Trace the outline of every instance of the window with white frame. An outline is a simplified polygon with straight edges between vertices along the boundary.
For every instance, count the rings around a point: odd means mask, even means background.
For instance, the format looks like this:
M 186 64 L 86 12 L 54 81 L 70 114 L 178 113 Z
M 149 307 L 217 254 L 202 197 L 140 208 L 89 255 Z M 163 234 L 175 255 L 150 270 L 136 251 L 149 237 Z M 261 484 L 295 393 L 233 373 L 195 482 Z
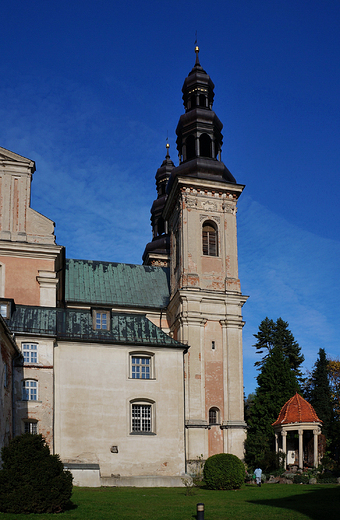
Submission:
M 6 319 L 10 318 L 10 304 L 6 302 L 0 304 L 0 313 L 2 317 Z
M 131 403 L 131 434 L 149 434 L 154 433 L 154 420 L 153 416 L 154 410 L 154 404 L 155 403 L 151 402 L 136 401 Z
M 131 375 L 132 379 L 150 379 L 152 376 L 152 361 L 150 356 L 142 356 L 134 354 L 135 355 L 131 355 Z
M 25 401 L 37 401 L 38 396 L 37 391 L 38 393 L 38 382 L 34 380 L 30 380 L 28 379 L 23 381 L 23 386 L 22 391 L 23 389 L 23 394 L 22 399 Z
M 24 363 L 32 363 L 36 364 L 38 361 L 38 346 L 37 344 L 29 343 L 23 343 L 22 346 L 22 350 L 24 358 Z
M 93 310 L 93 328 L 96 330 L 110 330 L 110 313 L 109 311 L 97 310 Z
M 33 421 L 27 420 L 29 421 L 25 421 L 24 426 L 24 433 L 37 434 L 38 434 L 38 423 L 37 421 Z

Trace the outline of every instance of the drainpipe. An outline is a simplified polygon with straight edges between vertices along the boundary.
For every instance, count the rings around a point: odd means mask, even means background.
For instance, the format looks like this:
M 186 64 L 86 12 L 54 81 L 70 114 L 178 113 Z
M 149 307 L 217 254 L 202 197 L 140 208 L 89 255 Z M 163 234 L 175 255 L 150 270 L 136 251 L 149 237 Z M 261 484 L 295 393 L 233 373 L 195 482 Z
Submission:
M 183 391 L 184 411 L 184 446 L 185 466 L 185 474 L 187 474 L 187 462 L 186 443 L 186 427 L 185 423 L 186 417 L 186 401 L 185 396 L 186 398 L 185 389 L 185 355 L 188 351 L 188 349 L 184 349 L 186 350 L 183 350 Z

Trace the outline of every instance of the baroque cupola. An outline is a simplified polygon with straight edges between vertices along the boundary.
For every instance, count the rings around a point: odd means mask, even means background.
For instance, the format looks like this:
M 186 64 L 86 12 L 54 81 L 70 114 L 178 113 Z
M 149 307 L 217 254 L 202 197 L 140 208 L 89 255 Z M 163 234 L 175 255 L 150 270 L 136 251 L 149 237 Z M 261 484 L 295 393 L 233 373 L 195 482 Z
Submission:
M 154 201 L 151 210 L 151 222 L 153 237 L 153 241 L 147 244 L 143 256 L 143 265 L 153 265 L 168 266 L 169 260 L 169 252 L 170 248 L 167 221 L 164 221 L 163 215 L 162 215 L 166 200 L 166 188 L 171 172 L 174 168 L 174 164 L 170 157 L 169 152 L 170 145 L 167 142 L 166 147 L 166 155 L 160 167 L 157 171 L 155 176 L 156 182 L 157 197 Z
M 235 179 L 223 163 L 221 159 L 221 153 L 223 140 L 222 131 L 223 125 L 212 109 L 214 97 L 214 83 L 201 65 L 199 59 L 199 47 L 195 46 L 196 58 L 195 64 L 185 80 L 182 89 L 185 113 L 180 116 L 176 131 L 177 137 L 176 141 L 180 164 L 172 173 L 167 191 L 169 191 L 176 176 L 181 175 L 216 180 L 222 180 L 229 183 L 236 183 Z

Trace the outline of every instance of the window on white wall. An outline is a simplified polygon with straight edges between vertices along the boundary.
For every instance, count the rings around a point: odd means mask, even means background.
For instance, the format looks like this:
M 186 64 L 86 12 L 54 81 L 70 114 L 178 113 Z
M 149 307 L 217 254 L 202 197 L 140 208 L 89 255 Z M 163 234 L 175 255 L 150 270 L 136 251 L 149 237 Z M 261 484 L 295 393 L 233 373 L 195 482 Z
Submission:
M 150 402 L 136 401 L 131 404 L 131 433 L 136 434 L 149 434 L 154 433 L 154 403 Z
M 35 365 L 38 361 L 38 346 L 37 344 L 29 343 L 23 343 L 22 346 L 22 350 L 24 358 L 24 363 L 35 363 Z
M 143 356 L 131 355 L 131 377 L 134 379 L 149 379 L 152 377 L 152 373 L 151 356 Z
M 38 422 L 36 421 L 25 421 L 24 426 L 24 433 L 37 434 L 38 434 Z
M 29 379 L 23 381 L 23 394 L 22 399 L 25 401 L 37 401 L 38 395 L 38 382 L 34 380 L 29 380 Z

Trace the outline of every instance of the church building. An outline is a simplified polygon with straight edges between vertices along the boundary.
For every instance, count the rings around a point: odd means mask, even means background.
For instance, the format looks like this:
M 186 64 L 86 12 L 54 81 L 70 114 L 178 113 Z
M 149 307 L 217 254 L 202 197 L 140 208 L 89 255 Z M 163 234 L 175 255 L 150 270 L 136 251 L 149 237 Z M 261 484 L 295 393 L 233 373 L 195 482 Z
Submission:
M 181 485 L 181 476 L 194 473 L 201 461 L 216 453 L 232 453 L 243 459 L 246 430 L 243 411 L 242 307 L 247 298 L 242 294 L 238 274 L 236 207 L 244 186 L 238 183 L 222 161 L 222 124 L 213 110 L 214 84 L 200 64 L 199 50 L 196 46 L 196 61 L 182 88 L 184 108 L 176 129 L 179 164 L 175 166 L 170 157 L 168 144 L 165 159 L 156 174 L 157 196 L 151 208 L 152 239 L 145 247 L 142 265 L 136 265 L 88 260 L 66 259 L 65 247 L 56 244 L 53 222 L 30 207 L 30 191 L 35 162 L 0 147 L 0 292 L 1 314 L 19 349 L 13 360 L 13 401 L 12 436 L 27 432 L 43 434 L 53 453 L 59 454 L 65 466 L 73 472 L 75 484 L 95 486 L 106 485 L 163 486 Z

